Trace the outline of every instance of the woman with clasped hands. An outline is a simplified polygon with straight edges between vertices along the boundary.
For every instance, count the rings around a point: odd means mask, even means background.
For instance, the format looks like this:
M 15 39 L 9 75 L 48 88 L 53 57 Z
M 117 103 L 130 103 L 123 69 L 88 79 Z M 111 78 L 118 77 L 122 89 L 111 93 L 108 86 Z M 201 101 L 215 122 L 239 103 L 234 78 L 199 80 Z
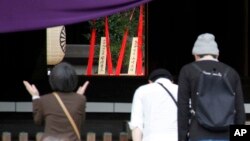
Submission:
M 68 111 L 76 125 L 80 133 L 82 124 L 84 122 L 85 118 L 86 98 L 84 94 L 87 87 L 90 81 L 87 81 L 74 92 L 77 86 L 78 82 L 78 77 L 73 67 L 69 63 L 63 62 L 54 66 L 49 77 L 49 82 L 52 89 L 53 93 L 46 94 L 41 96 L 40 95 L 38 90 L 34 84 L 30 84 L 28 81 L 24 80 L 23 83 L 29 93 L 32 97 L 33 109 L 33 116 L 35 124 L 45 124 L 44 134 L 42 138 L 52 135 L 62 136 L 67 138 L 73 141 L 79 141 L 79 139 L 63 110 L 56 98 L 53 94 L 54 92 L 58 94 Z

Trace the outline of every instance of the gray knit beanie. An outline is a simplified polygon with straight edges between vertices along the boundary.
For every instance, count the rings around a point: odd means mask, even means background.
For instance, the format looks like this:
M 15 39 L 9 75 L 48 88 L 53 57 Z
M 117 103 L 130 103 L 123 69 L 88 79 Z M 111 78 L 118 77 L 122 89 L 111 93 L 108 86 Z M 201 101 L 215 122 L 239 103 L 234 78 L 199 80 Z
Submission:
M 204 34 L 199 35 L 197 39 L 194 44 L 192 52 L 193 55 L 199 55 L 206 54 L 219 55 L 219 50 L 217 46 L 217 43 L 215 42 L 215 38 L 213 34 L 208 33 L 204 33 Z

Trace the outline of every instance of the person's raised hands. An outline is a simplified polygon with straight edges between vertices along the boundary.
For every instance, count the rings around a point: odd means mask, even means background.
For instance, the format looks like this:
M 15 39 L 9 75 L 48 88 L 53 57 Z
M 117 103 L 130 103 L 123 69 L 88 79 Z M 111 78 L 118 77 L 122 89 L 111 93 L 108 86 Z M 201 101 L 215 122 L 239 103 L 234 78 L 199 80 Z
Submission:
M 26 89 L 29 93 L 31 96 L 39 96 L 39 92 L 35 85 L 34 84 L 30 84 L 28 81 L 24 80 L 23 83 L 26 88 Z
M 85 92 L 89 84 L 89 81 L 87 81 L 81 86 L 79 86 L 78 90 L 75 92 L 78 94 L 83 95 Z

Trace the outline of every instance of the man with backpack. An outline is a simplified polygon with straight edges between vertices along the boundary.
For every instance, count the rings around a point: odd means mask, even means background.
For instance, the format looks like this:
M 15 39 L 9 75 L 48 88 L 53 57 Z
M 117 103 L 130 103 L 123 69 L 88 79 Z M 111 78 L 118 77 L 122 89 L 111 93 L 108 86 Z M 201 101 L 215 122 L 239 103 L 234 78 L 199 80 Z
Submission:
M 244 106 L 244 101 L 240 77 L 238 73 L 231 67 L 223 63 L 218 61 L 219 51 L 213 34 L 205 33 L 198 36 L 197 40 L 195 41 L 192 53 L 195 57 L 195 61 L 185 65 L 181 69 L 178 81 L 178 117 L 178 141 L 229 141 L 229 126 L 233 124 L 245 124 L 246 116 Z

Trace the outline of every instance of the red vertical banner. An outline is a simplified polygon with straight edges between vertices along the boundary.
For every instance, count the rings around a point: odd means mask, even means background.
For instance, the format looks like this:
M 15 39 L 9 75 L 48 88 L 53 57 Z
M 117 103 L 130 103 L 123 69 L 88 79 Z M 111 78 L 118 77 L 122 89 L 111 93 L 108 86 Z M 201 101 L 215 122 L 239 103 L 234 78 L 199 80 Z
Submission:
M 143 63 L 143 52 L 142 48 L 143 42 L 143 13 L 144 7 L 142 4 L 140 7 L 139 19 L 138 28 L 138 50 L 137 59 L 136 74 L 138 75 L 142 75 L 143 73 L 142 67 Z
M 130 16 L 129 22 L 127 27 L 126 25 L 125 31 L 123 37 L 121 48 L 119 53 L 119 57 L 117 63 L 116 71 L 116 75 L 120 75 L 122 65 L 124 57 L 126 46 L 128 35 L 129 29 L 128 25 L 129 26 L 132 20 L 135 9 L 136 8 L 134 8 Z
M 121 48 L 119 55 L 119 56 L 116 69 L 116 75 L 120 75 L 122 63 L 124 58 L 125 50 L 127 41 L 128 33 L 128 27 L 126 27 L 123 37 Z
M 109 30 L 108 17 L 105 17 L 105 31 L 106 43 L 107 57 L 108 72 L 109 75 L 113 74 L 113 69 L 112 60 L 110 48 L 110 43 Z
M 89 51 L 88 63 L 87 68 L 86 75 L 91 75 L 92 73 L 93 62 L 94 56 L 95 45 L 96 35 L 96 29 L 97 28 L 93 27 L 91 34 L 90 46 Z

